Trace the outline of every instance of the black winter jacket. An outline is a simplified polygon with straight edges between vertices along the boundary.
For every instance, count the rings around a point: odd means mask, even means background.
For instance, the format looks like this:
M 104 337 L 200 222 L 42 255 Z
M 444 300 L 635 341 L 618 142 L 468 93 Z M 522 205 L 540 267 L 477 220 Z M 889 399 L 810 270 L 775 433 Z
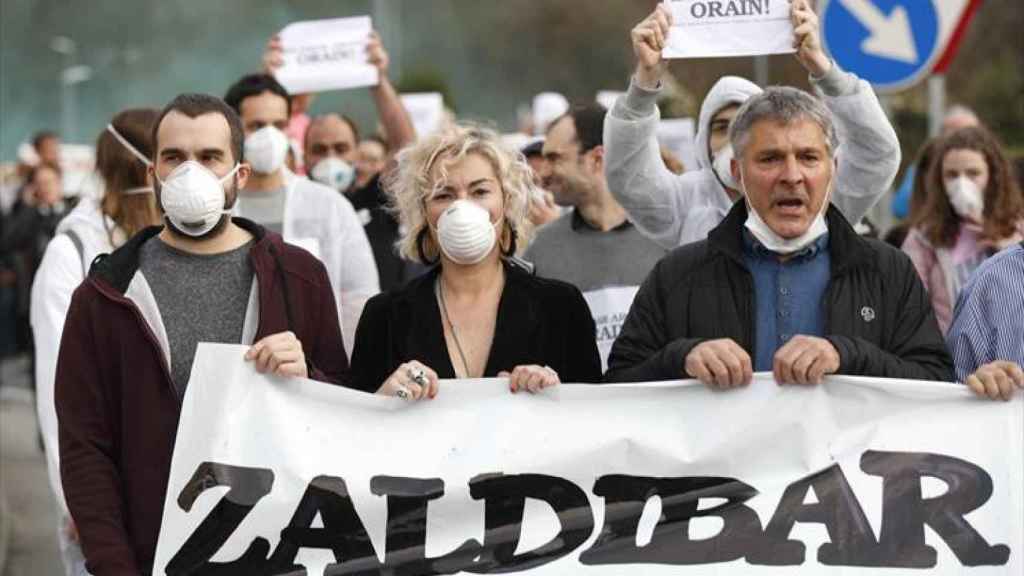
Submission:
M 709 233 L 708 239 L 677 248 L 657 264 L 639 291 L 612 350 L 605 380 L 615 382 L 648 381 L 685 378 L 684 361 L 691 349 L 705 340 L 731 338 L 754 357 L 756 318 L 753 278 L 743 259 L 742 235 L 747 213 L 745 203 L 738 201 L 722 223 Z M 954 381 L 953 363 L 941 335 L 929 298 L 909 258 L 899 250 L 875 240 L 861 238 L 833 205 L 825 213 L 830 235 L 831 279 L 822 304 L 826 318 L 826 337 L 841 355 L 838 374 L 943 381 Z

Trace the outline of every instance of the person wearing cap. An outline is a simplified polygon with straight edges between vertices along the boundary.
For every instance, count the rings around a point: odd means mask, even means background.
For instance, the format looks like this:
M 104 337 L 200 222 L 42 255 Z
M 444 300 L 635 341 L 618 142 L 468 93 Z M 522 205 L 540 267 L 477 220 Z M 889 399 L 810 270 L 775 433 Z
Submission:
M 537 189 L 530 199 L 529 208 L 529 218 L 532 224 L 538 228 L 559 218 L 562 213 L 554 198 L 553 194 L 544 188 L 543 178 L 546 162 L 543 155 L 544 137 L 535 139 L 524 146 L 521 151 L 533 173 L 533 181 Z

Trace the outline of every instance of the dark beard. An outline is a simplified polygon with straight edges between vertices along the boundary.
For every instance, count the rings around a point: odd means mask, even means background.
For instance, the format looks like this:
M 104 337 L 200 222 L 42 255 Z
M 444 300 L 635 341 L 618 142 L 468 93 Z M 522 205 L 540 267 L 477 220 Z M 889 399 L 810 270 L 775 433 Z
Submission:
M 173 235 L 183 240 L 198 241 L 210 240 L 216 238 L 226 230 L 227 226 L 231 219 L 231 214 L 226 213 L 222 214 L 216 225 L 204 234 L 197 236 L 189 234 L 177 227 L 167 218 L 160 201 L 161 187 L 158 182 L 154 182 L 154 189 L 158 206 L 163 216 L 166 227 Z M 232 179 L 232 185 L 230 190 L 225 190 L 225 201 L 224 210 L 230 211 L 233 207 L 237 200 L 238 183 L 236 174 Z

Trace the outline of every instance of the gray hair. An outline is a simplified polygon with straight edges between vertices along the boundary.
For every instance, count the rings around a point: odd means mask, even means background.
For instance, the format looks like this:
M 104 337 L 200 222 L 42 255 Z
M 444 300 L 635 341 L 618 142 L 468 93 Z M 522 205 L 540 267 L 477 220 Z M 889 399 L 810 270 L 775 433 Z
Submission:
M 839 143 L 831 112 L 818 98 L 802 90 L 793 87 L 773 86 L 749 98 L 738 111 L 730 127 L 729 137 L 736 159 L 741 157 L 748 142 L 751 129 L 757 122 L 765 120 L 777 122 L 787 125 L 797 120 L 809 120 L 818 125 L 825 137 L 828 155 L 832 157 Z

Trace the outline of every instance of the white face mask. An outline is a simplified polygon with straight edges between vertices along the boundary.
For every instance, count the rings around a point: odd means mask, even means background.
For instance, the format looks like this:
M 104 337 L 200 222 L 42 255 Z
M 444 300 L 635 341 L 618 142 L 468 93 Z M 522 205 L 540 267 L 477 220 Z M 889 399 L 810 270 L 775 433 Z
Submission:
M 234 176 L 239 168 L 237 162 L 228 174 L 220 178 L 201 164 L 193 160 L 189 160 L 176 167 L 168 176 L 166 180 L 157 179 L 161 186 L 160 201 L 167 219 L 180 231 L 190 236 L 199 237 L 207 233 L 215 227 L 224 213 L 229 213 L 225 208 L 226 195 L 223 184 Z
M 736 190 L 740 190 L 740 185 L 733 176 L 731 170 L 731 161 L 734 157 L 734 152 L 731 144 L 727 144 L 715 154 L 713 160 L 713 169 L 724 186 Z
M 325 158 L 317 163 L 309 174 L 313 180 L 326 185 L 343 192 L 349 189 L 355 178 L 356 172 L 353 166 L 341 159 L 333 156 Z
M 792 238 L 784 238 L 772 230 L 750 203 L 745 190 L 744 195 L 747 199 L 748 216 L 745 225 L 757 241 L 768 250 L 778 254 L 786 255 L 798 252 L 806 248 L 828 232 L 828 228 L 824 216 L 830 201 L 832 183 L 830 182 L 829 187 L 818 213 L 808 228 L 802 235 Z
M 275 127 L 268 125 L 252 133 L 245 139 L 244 148 L 245 156 L 255 172 L 262 174 L 271 174 L 277 172 L 284 164 L 288 152 L 289 144 L 287 136 Z
M 119 193 L 122 195 L 135 195 L 154 194 L 154 187 L 136 187 L 124 190 Z
M 944 181 L 944 185 L 947 196 L 956 214 L 962 218 L 978 223 L 982 222 L 984 206 L 984 197 L 977 184 L 966 176 L 960 176 L 956 178 Z
M 463 265 L 477 264 L 486 258 L 493 248 L 496 242 L 495 224 L 491 224 L 489 212 L 472 201 L 460 199 L 453 202 L 444 212 L 438 220 L 437 228 L 438 240 L 442 251 L 453 262 Z

